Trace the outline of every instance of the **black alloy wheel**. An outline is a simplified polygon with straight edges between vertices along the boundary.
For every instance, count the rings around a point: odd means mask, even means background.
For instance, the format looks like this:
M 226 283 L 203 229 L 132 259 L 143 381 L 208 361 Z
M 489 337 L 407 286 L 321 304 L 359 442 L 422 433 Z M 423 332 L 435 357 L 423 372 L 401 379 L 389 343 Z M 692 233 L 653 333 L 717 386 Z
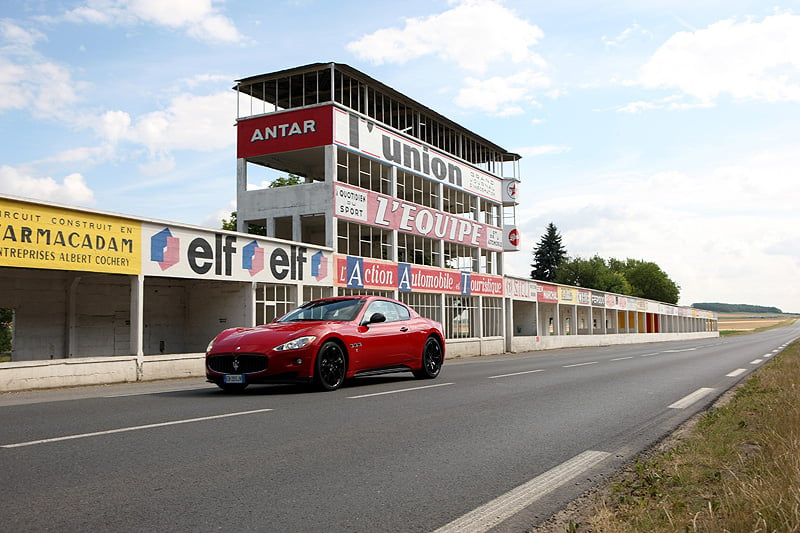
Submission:
M 338 389 L 344 381 L 346 373 L 347 365 L 345 354 L 340 345 L 333 341 L 327 341 L 321 347 L 317 355 L 315 369 L 315 379 L 319 388 L 326 391 L 332 391 Z
M 431 379 L 435 378 L 439 375 L 443 362 L 443 354 L 440 342 L 434 337 L 429 337 L 425 344 L 422 355 L 422 366 L 420 370 L 414 372 L 415 377 L 422 379 Z

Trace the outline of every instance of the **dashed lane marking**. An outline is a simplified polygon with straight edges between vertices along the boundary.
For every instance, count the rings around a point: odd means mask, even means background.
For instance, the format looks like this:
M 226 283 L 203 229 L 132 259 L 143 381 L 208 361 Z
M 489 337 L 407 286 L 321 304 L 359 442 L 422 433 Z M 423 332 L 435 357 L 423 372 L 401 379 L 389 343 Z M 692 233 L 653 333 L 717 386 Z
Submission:
M 716 389 L 710 388 L 701 388 L 696 391 L 690 394 L 668 406 L 669 408 L 676 409 L 683 409 L 691 405 L 713 392 Z
M 592 468 L 609 456 L 608 452 L 590 450 L 580 454 L 523 484 L 436 530 L 435 533 L 479 533 L 486 532 L 520 511 L 534 502 Z
M 272 409 L 260 409 L 250 411 L 236 412 L 210 416 L 157 423 L 137 426 L 133 426 L 115 429 L 50 438 L 11 444 L 0 445 L 3 448 L 15 448 L 43 444 L 69 440 L 101 436 L 147 429 L 212 420 L 245 415 L 256 414 L 272 411 Z
M 513 373 L 505 374 L 501 375 L 489 376 L 488 379 L 493 379 L 509 377 L 522 375 L 534 373 L 542 372 L 545 370 L 541 369 L 536 369 L 534 370 L 524 371 Z
M 433 388 L 452 385 L 455 383 L 441 383 L 439 384 L 424 386 L 393 390 L 375 393 L 366 394 L 348 397 L 348 399 L 357 399 L 378 396 L 407 392 Z

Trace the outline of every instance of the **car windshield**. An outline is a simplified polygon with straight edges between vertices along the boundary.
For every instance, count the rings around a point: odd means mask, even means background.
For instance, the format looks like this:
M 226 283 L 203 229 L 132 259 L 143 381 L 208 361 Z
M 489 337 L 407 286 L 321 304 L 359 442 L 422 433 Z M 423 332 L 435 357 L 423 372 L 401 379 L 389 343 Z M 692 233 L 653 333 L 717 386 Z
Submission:
M 334 299 L 326 300 L 312 301 L 285 315 L 276 321 L 280 322 L 309 321 L 353 321 L 364 304 L 364 300 L 358 299 Z

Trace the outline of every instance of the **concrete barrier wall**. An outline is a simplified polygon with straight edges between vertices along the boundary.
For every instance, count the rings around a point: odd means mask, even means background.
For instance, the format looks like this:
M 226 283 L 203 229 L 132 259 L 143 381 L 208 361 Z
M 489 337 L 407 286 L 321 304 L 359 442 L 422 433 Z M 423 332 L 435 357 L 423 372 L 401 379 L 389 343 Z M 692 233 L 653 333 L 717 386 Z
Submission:
M 71 358 L 48 361 L 33 361 L 0 363 L 0 392 L 104 384 L 184 378 L 204 379 L 204 353 L 191 353 L 150 356 L 145 356 L 140 364 L 135 356 Z M 718 336 L 718 332 L 702 332 L 696 333 L 644 334 L 618 334 L 599 336 L 577 336 L 513 337 L 511 351 L 515 353 L 573 347 L 590 347 L 709 338 Z M 446 342 L 446 359 L 504 353 L 504 339 L 500 337 L 485 339 L 451 339 Z
M 719 337 L 719 332 L 698 332 L 694 333 L 660 333 L 589 335 L 574 336 L 512 337 L 511 351 L 515 353 L 563 348 L 580 347 L 595 347 L 626 344 L 631 344 L 712 338 Z
M 95 357 L 4 363 L 0 363 L 0 391 L 17 391 L 22 390 L 131 382 L 138 381 L 137 359 L 133 356 L 119 356 L 117 357 Z

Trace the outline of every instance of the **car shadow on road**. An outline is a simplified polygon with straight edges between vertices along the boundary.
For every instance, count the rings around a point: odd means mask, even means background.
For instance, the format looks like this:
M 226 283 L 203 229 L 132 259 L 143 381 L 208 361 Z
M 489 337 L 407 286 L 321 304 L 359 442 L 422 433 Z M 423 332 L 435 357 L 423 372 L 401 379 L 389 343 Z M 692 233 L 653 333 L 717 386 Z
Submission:
M 317 394 L 324 395 L 330 393 L 320 390 L 312 384 L 252 384 L 241 391 L 225 391 L 208 382 L 206 387 L 180 391 L 171 391 L 160 393 L 166 395 L 195 396 L 201 397 L 208 396 L 278 396 L 308 394 Z M 377 385 L 397 383 L 414 383 L 419 380 L 410 375 L 406 376 L 402 374 L 361 377 L 347 379 L 338 391 L 347 390 L 361 389 Z

